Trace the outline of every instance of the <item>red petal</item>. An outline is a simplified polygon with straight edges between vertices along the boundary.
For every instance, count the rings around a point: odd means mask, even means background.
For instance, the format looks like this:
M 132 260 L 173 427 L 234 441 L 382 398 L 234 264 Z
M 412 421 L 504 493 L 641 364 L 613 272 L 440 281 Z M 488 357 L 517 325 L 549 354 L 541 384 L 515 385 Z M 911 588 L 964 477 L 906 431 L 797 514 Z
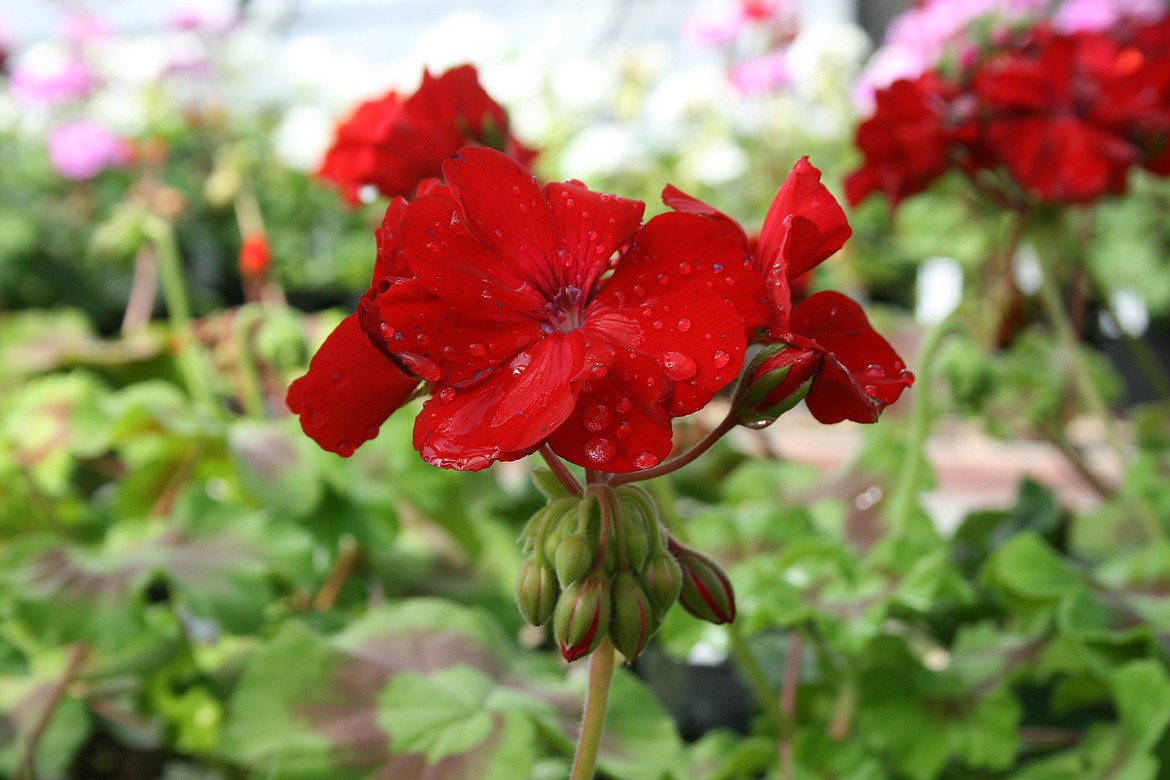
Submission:
M 475 306 L 436 297 L 416 278 L 381 288 L 368 308 L 363 324 L 368 333 L 381 333 L 387 350 L 404 363 L 409 370 L 427 381 L 454 387 L 466 387 L 481 382 L 543 336 L 540 324 L 525 313 L 497 307 L 490 301 L 478 299 Z
M 388 205 L 381 225 L 375 232 L 377 252 L 372 280 L 387 277 L 410 277 L 412 273 L 402 252 L 400 224 L 406 211 L 407 202 L 405 198 L 395 196 Z
M 662 199 L 665 205 L 676 211 L 704 216 L 714 219 L 732 231 L 740 234 L 746 246 L 748 240 L 747 235 L 738 222 L 706 203 L 680 190 L 673 185 L 667 184 L 662 193 Z
M 631 200 L 608 194 L 593 192 L 579 182 L 547 184 L 544 191 L 550 203 L 559 238 L 559 262 L 556 268 L 560 287 L 571 286 L 583 290 L 591 290 L 602 273 L 609 268 L 614 253 L 628 244 L 640 225 L 645 206 L 641 201 Z
M 401 229 L 403 252 L 411 270 L 430 291 L 446 300 L 479 310 L 520 310 L 543 312 L 547 299 L 533 287 L 525 269 L 518 267 L 510 255 L 497 253 L 473 235 L 459 219 L 455 201 L 446 192 L 417 198 L 406 210 Z
M 490 250 L 510 264 L 520 276 L 535 286 L 550 301 L 560 288 L 555 266 L 557 259 L 557 243 L 551 208 L 535 177 L 507 155 L 485 147 L 465 147 L 442 166 L 445 178 L 461 207 L 463 218 L 469 230 Z
M 912 385 L 914 378 L 890 344 L 873 329 L 860 305 L 845 295 L 832 291 L 824 291 L 809 297 L 794 309 L 791 329 L 826 353 L 826 360 L 806 399 L 806 404 L 815 418 L 824 423 L 834 423 L 847 419 L 863 423 L 875 423 L 884 407 L 896 401 L 904 389 Z M 798 338 L 793 340 L 799 347 L 809 345 Z
M 759 240 L 759 257 L 768 269 L 781 262 L 785 265 L 787 279 L 791 280 L 813 268 L 840 248 L 852 233 L 843 210 L 834 197 L 820 181 L 821 172 L 803 156 L 795 164 L 792 171 L 777 193 L 766 216 Z M 793 233 L 793 225 L 802 225 L 798 233 Z
M 641 401 L 635 391 L 612 378 L 585 382 L 571 415 L 548 439 L 550 445 L 559 456 L 575 464 L 608 472 L 626 473 L 653 467 L 669 456 L 672 444 L 671 420 L 660 404 Z
M 463 392 L 448 388 L 439 388 L 425 405 L 416 422 L 414 437 L 415 446 L 426 461 L 438 466 L 463 470 L 480 470 L 496 460 L 510 460 L 536 449 L 572 412 L 581 384 L 569 380 L 579 374 L 585 359 L 584 340 L 578 332 L 551 336 L 538 342 L 528 351 L 518 356 L 526 362 L 516 364 L 517 372 L 502 372 L 471 389 Z
M 285 402 L 292 412 L 299 415 L 303 430 L 323 448 L 346 457 L 352 454 L 357 446 L 376 435 L 381 424 L 407 400 L 419 382 L 416 378 L 406 375 L 372 344 L 359 326 L 356 315 L 352 315 L 340 323 L 328 337 L 311 360 L 308 373 L 292 382 L 287 393 Z
M 650 401 L 665 395 L 668 412 L 673 416 L 687 415 L 705 406 L 714 394 L 738 375 L 746 344 L 742 314 L 722 296 L 736 296 L 742 288 L 752 293 L 742 298 L 747 306 L 759 298 L 763 281 L 750 265 L 745 265 L 742 244 L 713 220 L 682 213 L 667 213 L 653 219 L 641 231 L 621 264 L 587 311 L 586 330 L 600 337 L 607 337 L 619 349 L 612 371 L 640 391 L 639 398 Z

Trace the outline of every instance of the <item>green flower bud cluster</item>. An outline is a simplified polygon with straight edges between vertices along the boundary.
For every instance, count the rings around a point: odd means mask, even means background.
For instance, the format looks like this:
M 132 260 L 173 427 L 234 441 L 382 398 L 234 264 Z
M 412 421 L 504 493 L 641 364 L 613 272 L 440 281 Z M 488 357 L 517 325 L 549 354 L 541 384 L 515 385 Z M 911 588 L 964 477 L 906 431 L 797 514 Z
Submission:
M 571 661 L 593 652 L 607 635 L 619 651 L 632 662 L 659 628 L 668 609 L 678 600 L 684 585 L 684 573 L 669 545 L 673 544 L 661 523 L 653 499 L 640 487 L 625 485 L 616 488 L 599 484 L 590 486 L 583 497 L 555 497 L 531 519 L 519 538 L 526 557 L 515 582 L 516 599 L 522 615 L 532 626 L 552 622 L 553 633 L 565 658 Z

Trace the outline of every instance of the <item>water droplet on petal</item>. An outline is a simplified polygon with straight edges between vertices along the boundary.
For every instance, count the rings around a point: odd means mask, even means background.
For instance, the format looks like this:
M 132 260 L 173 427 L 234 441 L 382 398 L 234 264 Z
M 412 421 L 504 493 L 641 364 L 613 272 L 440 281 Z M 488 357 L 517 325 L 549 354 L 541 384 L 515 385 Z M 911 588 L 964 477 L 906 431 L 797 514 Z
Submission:
M 908 385 L 913 385 L 915 378 L 913 372 L 908 369 L 902 369 L 898 375 L 899 380 L 903 381 Z
M 713 353 L 712 359 L 714 364 L 717 368 L 724 368 L 731 362 L 731 355 L 723 350 L 718 350 Z
M 656 320 L 651 323 L 651 327 L 655 330 L 661 330 L 665 324 L 660 320 Z
M 608 369 L 603 363 L 596 363 L 591 367 L 590 372 L 591 377 L 595 379 L 601 379 L 608 373 Z
M 448 345 L 443 347 L 442 353 L 444 357 L 449 359 L 454 358 L 456 354 L 456 348 L 452 345 Z
M 583 421 L 585 426 L 589 431 L 596 432 L 602 431 L 609 426 L 613 418 L 612 410 L 607 406 L 603 404 L 596 404 L 590 406 L 583 411 Z
M 875 385 L 866 385 L 862 388 L 866 394 L 872 397 L 876 396 L 878 389 Z
M 693 268 L 689 262 L 684 261 L 679 264 L 679 271 L 684 275 L 688 275 L 692 273 Z
M 632 464 L 638 469 L 647 469 L 656 466 L 661 460 L 655 455 L 647 451 L 643 451 L 633 458 Z
M 439 252 L 440 248 L 439 244 L 435 242 L 426 242 L 426 249 L 432 252 Z
M 416 337 L 417 343 L 421 345 L 426 345 L 429 341 L 429 337 L 424 333 L 419 333 Z
M 603 464 L 612 460 L 616 453 L 616 448 L 612 441 L 605 438 L 597 437 L 587 441 L 585 447 L 585 453 L 587 457 L 592 463 Z
M 623 414 L 629 412 L 633 405 L 632 400 L 627 397 L 620 397 L 614 406 L 618 412 Z
M 573 261 L 573 255 L 568 249 L 560 249 L 558 252 L 558 258 L 562 265 L 569 266 Z
M 454 400 L 457 391 L 450 387 L 442 387 L 438 393 L 438 398 L 441 404 L 447 404 Z
M 656 277 L 658 283 L 663 284 L 668 283 L 669 279 L 668 275 L 665 273 L 659 273 Z
M 366 439 L 370 439 L 374 438 L 377 434 L 379 429 L 379 425 L 370 425 L 365 428 L 364 435 Z
M 682 353 L 673 351 L 661 352 L 657 357 L 657 361 L 669 378 L 678 381 L 684 381 L 695 375 L 697 371 L 697 365 L 694 359 Z
M 717 262 L 712 265 L 714 273 L 718 274 L 723 272 L 724 268 L 723 264 Z
M 692 325 L 692 323 L 690 319 L 684 317 L 679 319 L 677 323 L 677 328 L 676 328 L 679 333 L 685 333 L 689 331 Z
M 624 439 L 633 433 L 633 427 L 631 423 L 627 421 L 621 421 L 615 429 L 615 434 L 620 439 Z
M 486 354 L 486 347 L 481 343 L 476 342 L 468 345 L 468 351 L 472 356 L 480 357 Z
M 336 445 L 335 452 L 343 457 L 348 457 L 352 455 L 356 448 L 353 444 L 346 439 L 340 439 Z
M 863 374 L 866 378 L 873 379 L 884 379 L 886 376 L 886 371 L 884 367 L 878 364 L 869 364 L 864 370 Z
M 347 383 L 343 374 L 339 372 L 334 372 L 331 377 L 331 382 L 334 387 L 340 387 Z
M 586 232 L 586 236 L 588 240 L 593 241 L 597 239 L 598 234 L 596 230 L 591 229 Z
M 486 288 L 481 291 L 481 297 L 486 300 L 492 298 L 492 292 Z
M 649 307 L 646 307 L 641 310 L 641 315 L 644 317 L 650 317 L 653 313 L 653 309 Z

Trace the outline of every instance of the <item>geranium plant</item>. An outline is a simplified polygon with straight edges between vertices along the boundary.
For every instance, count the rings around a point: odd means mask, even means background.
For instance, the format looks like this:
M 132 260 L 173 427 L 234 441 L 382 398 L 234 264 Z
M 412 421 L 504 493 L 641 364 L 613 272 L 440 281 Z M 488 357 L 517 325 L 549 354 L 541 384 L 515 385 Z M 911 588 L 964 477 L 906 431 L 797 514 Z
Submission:
M 756 243 L 733 219 L 670 187 L 663 199 L 677 210 L 643 221 L 644 204 L 569 181 L 542 185 L 520 162 L 496 150 L 467 146 L 442 163 L 440 181 L 424 181 L 415 200 L 392 199 L 379 229 L 373 279 L 357 310 L 334 330 L 314 357 L 308 372 L 289 387 L 288 402 L 307 433 L 326 449 L 348 457 L 419 390 L 428 396 L 414 423 L 414 445 L 424 460 L 436 466 L 472 472 L 539 452 L 556 484 L 543 480 L 550 501 L 520 534 L 526 558 L 516 578 L 516 600 L 526 621 L 538 626 L 549 623 L 566 661 L 595 654 L 573 778 L 592 778 L 616 647 L 630 662 L 637 658 L 677 599 L 692 614 L 717 624 L 736 617 L 731 583 L 715 562 L 670 536 L 649 493 L 631 485 L 684 467 L 738 424 L 762 428 L 805 397 L 818 420 L 873 422 L 914 378 L 850 298 L 823 291 L 794 306 L 791 281 L 838 250 L 851 233 L 843 211 L 820 181 L 820 172 L 802 158 L 777 194 Z M 671 420 L 700 411 L 741 375 L 725 419 L 690 449 L 674 452 Z M 749 343 L 766 345 L 743 372 Z M 583 485 L 565 462 L 585 469 Z

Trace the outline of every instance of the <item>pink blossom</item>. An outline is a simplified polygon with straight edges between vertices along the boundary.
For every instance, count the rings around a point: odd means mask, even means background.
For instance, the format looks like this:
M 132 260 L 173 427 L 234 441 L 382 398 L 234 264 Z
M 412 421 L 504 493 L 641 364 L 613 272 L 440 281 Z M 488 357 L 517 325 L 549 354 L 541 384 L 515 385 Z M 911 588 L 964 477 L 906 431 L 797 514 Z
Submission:
M 51 134 L 48 143 L 48 152 L 51 164 L 60 176 L 72 180 L 85 180 L 93 177 L 107 168 L 126 164 L 130 158 L 130 149 L 126 143 L 103 127 L 91 121 L 84 120 L 59 126 Z
M 1143 22 L 1153 21 L 1166 14 L 1167 8 L 1162 0 L 1066 0 L 1056 12 L 1053 18 L 1054 27 L 1061 32 L 1094 32 L 1108 29 L 1123 19 L 1130 19 Z
M 44 51 L 43 55 L 22 57 L 17 63 L 11 77 L 11 87 L 14 95 L 18 100 L 26 103 L 54 105 L 83 97 L 94 87 L 94 76 L 84 61 L 70 54 Z
M 785 86 L 791 83 L 791 73 L 787 60 L 787 49 L 781 49 L 743 61 L 735 66 L 729 76 L 733 85 L 741 94 L 750 95 L 759 94 L 778 87 Z

